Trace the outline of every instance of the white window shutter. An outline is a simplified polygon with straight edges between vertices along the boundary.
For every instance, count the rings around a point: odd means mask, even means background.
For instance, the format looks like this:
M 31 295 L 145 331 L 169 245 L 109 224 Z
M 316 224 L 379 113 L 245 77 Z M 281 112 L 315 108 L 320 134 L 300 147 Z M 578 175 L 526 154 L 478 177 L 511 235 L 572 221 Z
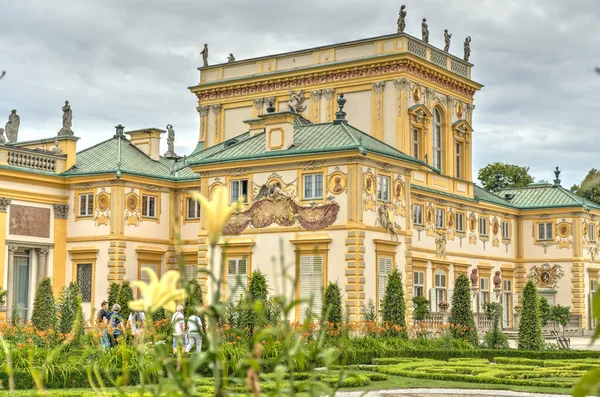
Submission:
M 302 301 L 300 308 L 300 318 L 303 322 L 306 318 L 306 313 L 310 306 L 311 290 L 312 257 L 308 256 L 302 256 L 300 266 L 300 297 Z
M 430 311 L 433 312 L 438 312 L 437 298 L 436 291 L 433 287 L 429 291 Z
M 227 294 L 226 299 L 228 300 L 237 301 L 238 297 L 237 296 L 239 291 L 236 291 L 236 287 L 237 265 L 237 259 L 228 259 L 227 272 Z
M 447 292 L 447 301 L 449 305 L 449 308 L 451 308 L 452 303 L 453 289 L 448 289 Z
M 239 285 L 240 293 L 244 293 L 247 291 L 248 283 L 248 277 L 247 258 L 242 258 L 238 260 L 238 281 Z
M 185 268 L 185 277 L 188 281 L 197 279 L 198 273 L 197 266 L 195 265 L 186 265 Z
M 313 311 L 315 314 L 320 316 L 322 311 L 323 291 L 323 256 L 315 256 L 312 258 L 313 266 L 311 278 L 312 278 L 311 285 L 311 291 L 313 299 Z

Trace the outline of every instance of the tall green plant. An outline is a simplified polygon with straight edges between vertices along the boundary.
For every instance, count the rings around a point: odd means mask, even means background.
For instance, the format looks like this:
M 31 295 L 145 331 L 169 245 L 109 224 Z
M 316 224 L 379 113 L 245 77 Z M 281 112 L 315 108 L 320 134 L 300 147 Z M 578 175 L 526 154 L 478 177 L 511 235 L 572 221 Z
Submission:
M 78 284 L 75 282 L 70 282 L 68 286 L 64 286 L 61 290 L 58 301 L 58 315 L 57 332 L 60 334 L 72 334 L 76 338 L 82 335 L 84 330 L 83 323 L 83 317 L 81 301 L 81 293 Z
M 389 334 L 392 336 L 397 336 L 404 339 L 408 339 L 408 335 L 406 327 L 406 302 L 405 302 L 403 285 L 401 275 L 395 267 L 394 267 L 388 278 L 384 296 L 382 303 L 382 310 L 383 314 L 382 319 L 384 323 L 389 326 Z
M 41 331 L 51 329 L 53 329 L 56 323 L 56 314 L 55 301 L 50 278 L 47 277 L 42 279 L 38 285 L 34 301 L 31 320 L 33 325 L 36 329 Z
M 267 281 L 265 276 L 259 269 L 253 271 L 250 277 L 248 289 L 249 295 L 252 301 L 261 301 L 266 303 L 268 298 L 268 286 Z
M 133 291 L 128 280 L 124 280 L 121 284 L 119 291 L 117 302 L 120 305 L 121 309 L 120 315 L 126 322 L 130 314 L 130 310 L 128 304 L 128 303 L 134 299 L 133 295 Z
M 541 327 L 541 323 L 539 307 L 539 300 L 537 294 L 537 289 L 532 281 L 528 281 L 523 290 L 521 305 L 522 306 L 521 317 L 519 325 L 518 345 L 518 349 L 525 350 L 541 350 L 543 347 L 543 341 Z
M 460 274 L 455 281 L 454 293 L 452 297 L 451 318 L 451 322 L 452 326 L 450 331 L 452 336 L 458 339 L 462 339 L 476 346 L 479 342 L 477 332 L 471 307 L 471 283 L 466 274 Z
M 485 346 L 489 348 L 496 349 L 505 349 L 509 348 L 508 339 L 506 335 L 504 334 L 500 328 L 500 324 L 502 316 L 502 305 L 496 302 L 486 303 L 486 313 L 490 318 L 492 322 L 492 328 L 484 337 Z
M 555 321 L 562 326 L 563 332 L 563 336 L 564 338 L 565 330 L 566 326 L 570 320 L 572 316 L 571 307 L 569 306 L 554 305 L 551 310 L 551 318 Z
M 414 308 L 413 313 L 413 320 L 417 321 L 421 320 L 425 320 L 429 318 L 430 314 L 429 306 L 429 302 L 426 298 L 421 296 L 417 296 L 412 298 Z
M 540 322 L 542 327 L 543 327 L 547 326 L 552 316 L 552 308 L 550 304 L 546 298 L 540 295 L 539 300 Z
M 118 301 L 119 292 L 120 288 L 120 284 L 113 282 L 111 282 L 109 289 L 108 299 L 109 311 L 112 310 L 113 305 L 117 303 Z
M 363 309 L 363 315 L 364 321 L 373 323 L 377 320 L 377 316 L 375 303 L 373 299 L 371 298 L 370 298 L 367 303 L 364 304 Z
M 330 282 L 325 291 L 323 309 L 323 314 L 324 320 L 331 324 L 334 330 L 338 330 L 341 329 L 343 320 L 342 303 L 341 290 L 337 282 Z
M 201 287 L 196 278 L 188 281 L 189 285 L 189 289 L 192 293 L 184 300 L 184 314 L 186 318 L 190 316 L 195 313 L 197 308 L 202 307 L 204 303 L 204 298 L 203 293 Z

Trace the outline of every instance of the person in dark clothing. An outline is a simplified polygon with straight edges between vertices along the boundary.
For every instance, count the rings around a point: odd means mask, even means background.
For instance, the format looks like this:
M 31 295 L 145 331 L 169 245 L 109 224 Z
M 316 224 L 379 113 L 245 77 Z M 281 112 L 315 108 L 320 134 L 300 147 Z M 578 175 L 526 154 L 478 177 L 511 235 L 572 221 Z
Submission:
M 108 302 L 102 301 L 101 308 L 98 312 L 96 316 L 96 325 L 105 328 L 107 323 L 108 307 Z M 110 346 L 109 336 L 105 329 L 104 329 L 100 338 L 101 345 L 105 348 Z
M 107 314 L 107 319 L 109 327 L 110 326 L 112 333 L 110 340 L 110 346 L 113 347 L 118 343 L 118 339 L 121 334 L 123 327 L 122 318 L 120 313 L 121 309 L 120 305 L 116 304 L 112 307 L 112 311 Z

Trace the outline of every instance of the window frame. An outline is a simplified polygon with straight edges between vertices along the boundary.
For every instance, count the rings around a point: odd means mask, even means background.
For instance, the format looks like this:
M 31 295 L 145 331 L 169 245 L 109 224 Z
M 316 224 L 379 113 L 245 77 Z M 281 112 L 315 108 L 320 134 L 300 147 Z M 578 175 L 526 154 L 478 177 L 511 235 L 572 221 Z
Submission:
M 433 112 L 432 135 L 432 166 L 437 169 L 441 171 L 443 166 L 443 126 L 442 115 L 439 109 L 436 107 Z
M 479 218 L 479 229 L 478 231 L 480 236 L 485 237 L 487 237 L 489 234 L 488 221 L 487 217 L 481 216 Z M 484 229 L 483 231 L 482 233 L 482 229 Z
M 78 218 L 88 218 L 94 216 L 95 194 L 92 192 L 83 192 L 78 194 L 77 198 L 78 200 Z M 85 198 L 85 206 L 82 205 L 82 199 Z M 85 209 L 85 213 L 81 211 Z M 90 206 L 90 200 L 91 202 L 91 209 Z
M 377 307 L 377 312 L 379 313 L 381 306 L 381 302 L 385 295 L 385 289 L 389 280 L 389 276 L 393 270 L 395 266 L 394 256 L 381 254 L 382 255 L 376 254 L 377 266 L 377 291 L 376 289 L 377 297 L 376 301 Z M 385 261 L 384 265 L 387 266 L 389 265 L 389 270 L 386 274 L 382 273 L 382 261 Z M 382 276 L 385 278 L 385 284 L 382 288 L 381 281 Z
M 502 221 L 501 223 L 502 227 L 502 238 L 505 240 L 510 240 L 511 238 L 510 222 L 506 221 Z M 505 232 L 506 230 L 506 234 Z
M 159 202 L 158 195 L 143 193 L 141 196 L 141 202 L 140 209 L 141 217 L 145 219 L 149 219 L 156 220 L 158 219 L 158 204 Z M 144 205 L 149 212 L 150 206 L 150 199 L 153 199 L 154 203 L 154 215 L 144 214 Z
M 435 218 L 434 216 L 436 230 L 437 229 L 445 229 L 446 225 L 446 221 L 445 218 L 446 212 L 444 208 L 437 208 L 436 206 L 435 211 Z M 441 225 L 437 222 L 441 219 Z
M 448 275 L 444 270 L 438 269 L 433 271 L 433 285 L 434 293 L 436 296 L 436 303 L 435 312 L 440 312 L 440 308 L 439 306 L 442 301 L 447 301 L 448 285 Z M 438 286 L 437 279 L 436 275 L 442 275 L 444 280 L 444 287 Z
M 225 276 L 223 288 L 224 288 L 223 299 L 224 302 L 228 302 L 231 300 L 230 291 L 230 285 L 229 283 L 231 274 L 229 273 L 230 267 L 230 261 L 234 261 L 236 269 L 235 280 L 235 285 L 237 288 L 237 282 L 238 278 L 245 281 L 243 284 L 244 291 L 240 291 L 232 290 L 235 292 L 239 292 L 240 295 L 246 293 L 249 284 L 250 270 L 250 261 L 248 256 L 241 256 L 234 255 L 225 257 L 225 263 L 224 270 Z M 240 272 L 239 271 L 241 261 L 243 261 L 246 268 L 245 277 L 239 276 Z M 233 299 L 241 299 L 241 297 L 239 296 Z M 237 300 L 232 303 L 237 303 Z
M 324 172 L 311 172 L 309 173 L 303 173 L 301 177 L 302 179 L 302 196 L 303 200 L 322 200 L 324 197 Z M 317 184 L 315 178 L 317 175 L 321 177 L 321 187 L 320 196 L 317 195 Z M 311 177 L 311 196 L 306 195 L 307 191 L 306 189 L 307 181 L 307 177 Z
M 457 233 L 465 233 L 465 217 L 466 219 L 465 213 L 461 212 L 456 212 L 455 215 L 455 229 Z M 460 223 L 461 227 L 460 229 L 458 228 L 459 224 L 459 215 L 460 217 Z
M 419 296 L 421 297 L 425 297 L 425 271 L 423 270 L 413 270 L 413 295 L 411 296 L 415 297 Z M 420 277 L 422 282 L 421 283 L 417 283 L 417 274 L 418 274 L 422 275 Z M 421 292 L 419 295 L 417 292 L 419 289 Z
M 589 223 L 588 225 L 588 229 L 589 241 L 591 242 L 595 242 L 597 241 L 596 232 L 596 227 L 595 223 Z
M 94 288 L 93 290 L 94 278 L 94 263 L 90 262 L 75 263 L 75 272 L 76 276 L 75 280 L 78 285 L 80 289 L 81 295 L 81 303 L 91 303 L 93 298 L 93 294 Z M 80 267 L 82 266 L 89 267 L 90 272 L 89 287 L 89 300 L 84 294 L 84 290 L 81 286 L 80 279 Z
M 377 197 L 378 201 L 386 202 L 390 202 L 391 200 L 391 193 L 390 195 L 391 187 L 391 177 L 388 175 L 382 174 L 378 174 L 377 177 Z M 383 188 L 384 183 L 381 182 L 386 181 L 387 181 L 387 195 L 384 199 L 381 195 Z
M 416 127 L 412 127 L 412 139 L 411 137 L 413 157 L 417 158 L 415 159 L 420 159 L 422 144 L 421 145 L 422 140 L 421 135 L 421 129 L 420 129 Z
M 552 221 L 548 222 L 540 222 L 536 223 L 536 241 L 554 241 L 554 223 L 555 222 Z M 550 237 L 548 237 L 548 231 L 550 231 Z M 539 233 L 543 230 L 543 239 L 542 237 L 542 233 Z
M 243 204 L 247 204 L 251 201 L 250 194 L 251 196 L 250 187 L 250 179 L 236 179 L 229 181 L 230 201 L 230 205 L 233 205 L 240 197 L 245 196 L 245 201 L 244 199 Z M 237 198 L 234 198 L 234 185 L 237 186 L 238 193 Z M 243 187 L 244 181 L 246 186 L 246 195 L 243 194 Z
M 413 204 L 413 225 L 420 226 L 424 226 L 424 212 L 425 208 L 423 204 Z M 416 211 L 418 206 L 421 209 L 420 214 L 420 222 L 417 223 L 416 220 L 417 211 Z
M 457 141 L 455 144 L 455 176 L 458 180 L 459 179 L 463 178 L 463 157 L 464 152 L 463 145 L 462 143 Z
M 196 221 L 200 219 L 200 203 L 192 198 L 191 196 L 186 197 L 185 213 L 185 217 L 186 221 Z M 190 209 L 193 208 L 196 216 L 192 217 L 190 217 Z M 191 203 L 194 207 L 190 206 Z

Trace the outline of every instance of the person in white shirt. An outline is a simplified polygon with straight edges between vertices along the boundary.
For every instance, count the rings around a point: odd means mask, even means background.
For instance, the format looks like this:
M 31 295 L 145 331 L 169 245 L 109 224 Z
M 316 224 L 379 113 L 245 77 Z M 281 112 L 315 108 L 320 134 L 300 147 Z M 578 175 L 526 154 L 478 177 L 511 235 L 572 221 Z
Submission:
M 185 321 L 183 313 L 183 306 L 178 305 L 175 312 L 172 317 L 171 322 L 173 326 L 173 345 L 172 343 L 173 350 L 173 354 L 177 354 L 178 346 L 183 346 L 184 324 Z
M 141 335 L 145 320 L 145 313 L 142 311 L 135 312 L 131 312 L 128 319 L 128 323 L 131 330 L 131 332 L 135 339 L 135 343 L 139 343 L 139 339 Z
M 188 343 L 186 347 L 186 353 L 190 353 L 189 352 L 195 344 L 197 353 L 201 351 L 202 339 L 201 333 L 202 327 L 202 322 L 200 318 L 194 313 L 188 318 L 187 327 L 187 337 Z

